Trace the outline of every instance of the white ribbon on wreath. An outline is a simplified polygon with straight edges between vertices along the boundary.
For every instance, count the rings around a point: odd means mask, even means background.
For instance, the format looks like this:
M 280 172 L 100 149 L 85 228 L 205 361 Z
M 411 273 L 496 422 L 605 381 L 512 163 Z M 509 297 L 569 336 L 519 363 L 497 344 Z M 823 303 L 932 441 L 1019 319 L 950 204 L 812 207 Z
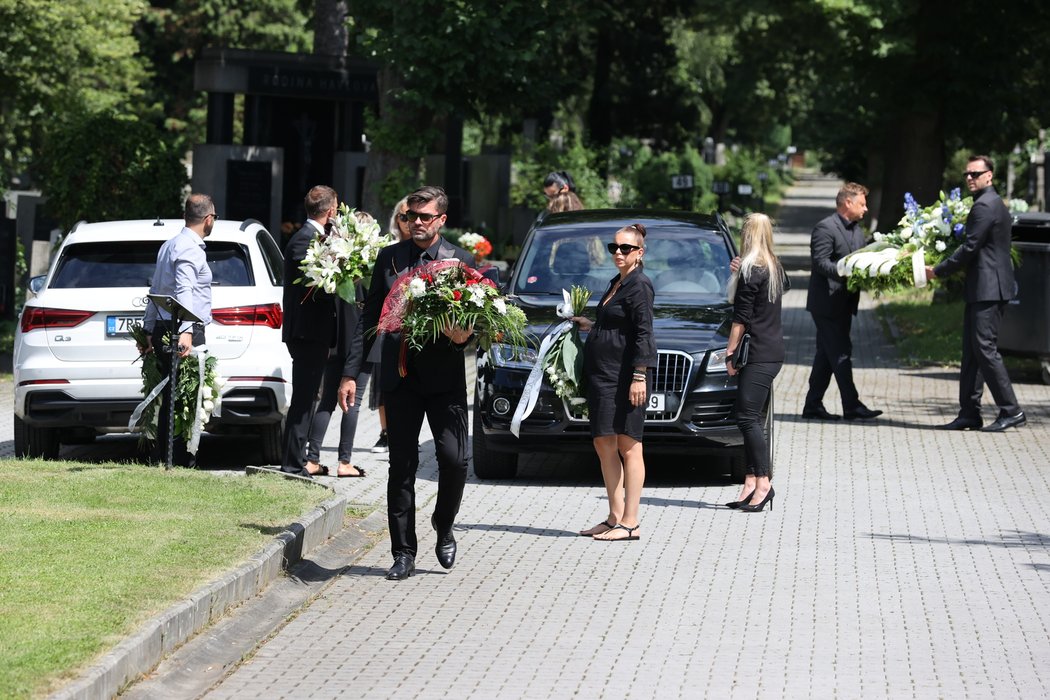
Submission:
M 556 315 L 565 320 L 546 335 L 542 340 L 538 350 L 538 355 L 535 363 L 531 370 L 511 422 L 510 431 L 515 437 L 519 437 L 521 422 L 530 415 L 534 409 L 539 397 L 539 392 L 543 379 L 545 358 L 557 340 L 572 329 L 573 325 L 570 319 L 574 316 L 569 292 L 563 289 L 563 303 L 556 305 Z
M 190 438 L 187 442 L 187 451 L 192 454 L 196 454 L 204 424 L 198 418 L 203 407 L 206 369 L 206 362 L 209 351 L 206 345 L 192 347 L 190 354 L 198 359 L 198 387 L 193 416 L 193 425 Z M 145 409 L 158 398 L 165 387 L 170 381 L 170 376 L 164 376 L 145 398 L 134 410 L 129 420 L 128 427 L 129 431 L 138 432 L 138 423 Z M 216 417 L 221 416 L 221 397 L 217 395 L 212 398 L 214 406 L 210 415 Z M 168 417 L 158 416 L 161 421 Z

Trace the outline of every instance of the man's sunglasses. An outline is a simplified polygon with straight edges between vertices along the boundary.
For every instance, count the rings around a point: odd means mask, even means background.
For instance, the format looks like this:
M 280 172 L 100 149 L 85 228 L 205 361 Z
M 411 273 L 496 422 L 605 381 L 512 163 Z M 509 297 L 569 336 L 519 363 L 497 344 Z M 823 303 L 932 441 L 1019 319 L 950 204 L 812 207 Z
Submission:
M 400 217 L 405 217 L 401 220 L 412 222 L 419 220 L 426 224 L 428 224 L 435 219 L 441 216 L 441 214 L 434 214 L 418 212 L 410 210 L 404 214 L 398 216 Z
M 964 177 L 967 178 L 977 179 L 982 175 L 991 171 L 987 170 L 981 171 L 968 171 L 964 173 Z
M 608 243 L 607 247 L 610 253 L 614 254 L 618 252 L 623 255 L 627 255 L 636 250 L 640 250 L 642 247 L 628 244 L 624 244 Z

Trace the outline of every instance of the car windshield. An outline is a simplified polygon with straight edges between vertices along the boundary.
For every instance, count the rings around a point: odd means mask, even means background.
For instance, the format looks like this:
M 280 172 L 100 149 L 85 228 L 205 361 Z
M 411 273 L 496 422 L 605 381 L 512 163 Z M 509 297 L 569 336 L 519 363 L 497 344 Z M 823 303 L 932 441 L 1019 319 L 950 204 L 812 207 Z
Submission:
M 512 292 L 519 294 L 558 295 L 573 284 L 586 286 L 596 295 L 603 293 L 617 271 L 606 245 L 613 240 L 613 231 L 600 232 L 591 227 L 585 230 L 564 228 L 546 230 L 536 229 L 532 241 L 521 262 Z M 652 281 L 657 295 L 665 294 L 686 297 L 702 297 L 709 302 L 712 296 L 725 298 L 728 279 L 730 255 L 723 238 L 718 232 L 683 225 L 676 227 L 654 227 L 647 233 L 644 271 Z
M 85 243 L 69 245 L 64 249 L 49 288 L 97 288 L 150 287 L 161 241 L 110 241 L 103 243 Z M 246 248 L 242 245 L 231 242 L 209 242 L 205 249 L 213 275 L 213 286 L 254 286 Z

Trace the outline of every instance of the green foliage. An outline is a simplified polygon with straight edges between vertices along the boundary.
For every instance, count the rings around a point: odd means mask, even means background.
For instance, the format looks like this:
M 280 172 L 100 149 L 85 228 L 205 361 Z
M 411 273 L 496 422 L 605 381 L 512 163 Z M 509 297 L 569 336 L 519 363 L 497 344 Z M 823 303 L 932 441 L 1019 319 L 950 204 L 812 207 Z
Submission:
M 49 134 L 42 150 L 40 179 L 43 191 L 48 198 L 49 211 L 66 229 L 79 220 L 115 220 L 178 215 L 181 205 L 183 188 L 187 180 L 186 171 L 169 137 L 147 123 L 111 112 L 77 116 L 56 125 Z
M 605 178 L 601 174 L 608 166 L 603 152 L 588 149 L 578 137 L 570 135 L 568 148 L 560 150 L 548 142 L 533 146 L 519 157 L 514 159 L 511 192 L 511 204 L 537 209 L 546 208 L 546 201 L 542 189 L 544 180 L 551 171 L 566 171 L 574 178 L 578 195 L 587 209 L 611 207 Z
M 675 152 L 667 151 L 658 154 L 648 146 L 642 146 L 637 152 L 633 162 L 628 163 L 629 169 L 619 174 L 625 188 L 624 206 L 663 209 L 686 209 L 707 212 L 715 211 L 718 197 L 710 192 L 713 179 L 713 169 L 704 162 L 701 154 L 692 145 Z M 672 177 L 677 175 L 691 175 L 695 184 L 692 190 L 672 190 Z
M 223 572 L 229 570 L 273 539 L 271 534 L 327 498 L 330 491 L 283 479 L 240 478 L 187 469 L 169 471 L 133 465 L 0 459 L 0 507 L 7 531 L 0 544 L 0 669 L 0 698 L 43 697 L 149 619 Z
M 105 2 L 38 0 L 0 0 L 0 25 L 5 29 L 0 48 L 0 185 L 2 189 L 14 177 L 27 172 L 42 140 L 44 127 L 53 119 L 69 112 L 117 109 L 134 113 L 142 110 L 142 85 L 147 76 L 147 65 L 132 34 L 132 27 L 146 9 L 145 0 L 109 0 Z
M 306 3 L 296 0 L 153 0 L 135 27 L 135 34 L 153 68 L 151 79 L 147 84 L 147 102 L 156 107 L 163 120 L 164 128 L 175 135 L 178 148 L 183 151 L 205 140 L 206 114 L 206 95 L 193 87 L 193 65 L 204 47 L 216 47 L 295 52 L 311 51 L 312 33 L 309 28 L 309 13 Z

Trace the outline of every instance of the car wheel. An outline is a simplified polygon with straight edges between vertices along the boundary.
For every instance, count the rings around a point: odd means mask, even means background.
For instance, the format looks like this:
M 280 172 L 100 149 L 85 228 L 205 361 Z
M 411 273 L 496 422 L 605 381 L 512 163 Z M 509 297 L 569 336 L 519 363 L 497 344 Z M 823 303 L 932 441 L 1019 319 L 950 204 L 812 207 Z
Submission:
M 474 473 L 480 479 L 508 479 L 516 477 L 518 465 L 518 454 L 510 452 L 501 452 L 489 449 L 486 444 L 480 413 L 477 407 L 478 403 L 476 398 L 473 413 L 473 424 L 472 437 Z
M 14 417 L 15 456 L 22 458 L 34 458 L 53 459 L 57 458 L 59 450 L 58 430 L 51 428 L 40 428 L 27 424 L 17 416 Z
M 272 424 L 263 426 L 260 434 L 261 441 L 262 459 L 265 464 L 270 465 L 280 465 L 283 458 L 283 421 Z

